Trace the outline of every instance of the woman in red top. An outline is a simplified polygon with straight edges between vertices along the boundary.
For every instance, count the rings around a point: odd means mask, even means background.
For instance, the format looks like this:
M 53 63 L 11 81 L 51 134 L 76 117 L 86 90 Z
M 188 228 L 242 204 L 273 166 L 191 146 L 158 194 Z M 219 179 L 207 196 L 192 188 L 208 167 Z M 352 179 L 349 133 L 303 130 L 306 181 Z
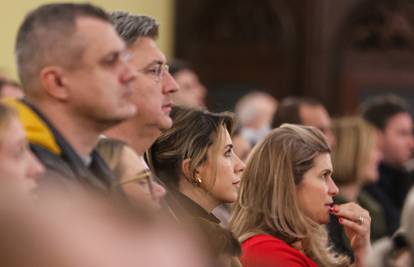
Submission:
M 355 261 L 352 266 L 364 267 L 364 259 L 370 249 L 370 217 L 368 212 L 353 202 L 341 205 L 333 205 L 333 197 L 338 193 L 338 189 L 332 179 L 332 167 L 330 155 L 330 149 L 322 133 L 317 128 L 292 125 L 283 125 L 274 130 L 260 143 L 256 146 L 248 160 L 247 165 L 242 177 L 239 197 L 235 207 L 231 224 L 231 228 L 234 233 L 242 242 L 243 251 L 241 259 L 244 267 L 295 267 L 304 266 L 313 267 L 350 266 L 347 256 L 335 254 L 329 247 L 326 229 L 324 225 L 328 223 L 330 212 L 338 217 L 348 236 L 355 256 Z

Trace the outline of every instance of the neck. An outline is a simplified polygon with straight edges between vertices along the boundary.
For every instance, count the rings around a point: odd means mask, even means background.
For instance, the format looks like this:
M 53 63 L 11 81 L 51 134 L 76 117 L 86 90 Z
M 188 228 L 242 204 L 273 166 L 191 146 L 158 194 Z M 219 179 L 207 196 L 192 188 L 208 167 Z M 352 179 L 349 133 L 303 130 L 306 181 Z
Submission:
M 184 178 L 184 181 L 180 182 L 179 189 L 179 191 L 195 202 L 205 210 L 209 213 L 211 213 L 213 209 L 217 207 L 220 203 L 212 197 L 210 193 L 206 190 L 201 187 L 191 184 L 187 181 Z
M 381 163 L 382 163 L 383 166 L 394 169 L 398 170 L 402 170 L 404 169 L 404 165 L 398 162 L 393 161 L 392 159 L 389 159 L 385 157 L 384 158 Z
M 125 141 L 131 147 L 135 150 L 137 154 L 142 156 L 146 151 L 154 142 L 158 138 L 161 133 L 159 129 L 155 127 L 147 126 L 141 124 L 137 122 L 132 119 L 113 127 L 104 133 L 107 135 L 107 136 Z
M 87 119 L 75 115 L 66 109 L 62 105 L 56 104 L 46 104 L 32 102 L 35 106 L 48 120 L 57 130 L 80 156 L 89 156 L 96 145 L 99 136 L 102 131 L 100 125 Z
M 339 190 L 340 194 L 341 195 L 347 199 L 349 201 L 355 202 L 356 201 L 359 194 L 361 188 L 357 183 L 353 183 L 348 185 L 340 186 Z

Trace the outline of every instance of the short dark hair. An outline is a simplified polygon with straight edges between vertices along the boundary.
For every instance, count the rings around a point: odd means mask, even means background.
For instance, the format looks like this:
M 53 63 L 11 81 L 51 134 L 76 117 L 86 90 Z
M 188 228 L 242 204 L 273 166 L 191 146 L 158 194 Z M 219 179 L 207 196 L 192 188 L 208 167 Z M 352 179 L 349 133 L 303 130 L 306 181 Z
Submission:
M 385 129 L 390 118 L 400 113 L 410 113 L 409 107 L 405 101 L 401 98 L 395 95 L 391 94 L 381 95 L 368 100 L 361 105 L 360 112 L 364 119 L 371 123 L 376 127 L 381 130 Z
M 147 16 L 139 15 L 135 15 L 127 12 L 121 11 L 115 11 L 110 14 L 110 17 L 114 25 L 116 30 L 121 37 L 126 43 L 128 46 L 134 43 L 138 38 L 143 37 L 148 37 L 155 40 L 158 36 L 159 27 L 159 23 L 153 18 Z
M 73 64 L 77 63 L 84 50 L 82 45 L 76 43 L 72 37 L 75 32 L 76 19 L 80 17 L 91 17 L 111 23 L 108 14 L 102 9 L 91 4 L 60 3 L 43 5 L 28 13 L 18 30 L 15 47 L 15 54 L 18 72 L 23 88 L 30 91 L 36 78 L 35 78 L 42 68 L 48 64 L 59 64 L 68 67 L 73 67 Z
M 314 106 L 318 106 L 323 105 L 315 99 L 306 97 L 287 97 L 282 100 L 279 104 L 277 110 L 273 119 L 273 128 L 276 128 L 280 126 L 285 123 L 302 125 L 303 123 L 302 119 L 300 116 L 300 107 L 303 105 Z

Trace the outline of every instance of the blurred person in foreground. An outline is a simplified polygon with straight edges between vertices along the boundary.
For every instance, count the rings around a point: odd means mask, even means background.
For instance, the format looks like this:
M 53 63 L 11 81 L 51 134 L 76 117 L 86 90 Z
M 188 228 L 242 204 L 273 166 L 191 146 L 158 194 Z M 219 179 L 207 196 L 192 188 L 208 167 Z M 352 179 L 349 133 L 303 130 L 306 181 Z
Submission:
M 245 95 L 238 100 L 235 107 L 235 112 L 239 121 L 241 129 L 241 136 L 247 140 L 252 146 L 262 139 L 271 129 L 273 117 L 277 109 L 277 100 L 269 94 L 261 91 L 254 91 Z
M 345 231 L 350 240 L 355 257 L 355 263 L 351 266 L 364 266 L 364 260 L 370 249 L 370 228 L 371 220 L 368 212 L 353 202 L 334 206 L 333 197 L 338 194 L 338 190 L 331 176 L 333 171 L 330 155 L 331 150 L 321 131 L 313 127 L 285 124 L 271 131 L 253 150 L 248 160 L 246 168 L 242 176 L 238 200 L 235 204 L 230 228 L 242 243 L 242 253 L 241 260 L 244 267 L 298 266 L 350 266 L 348 257 L 344 255 L 337 255 L 328 244 L 328 236 L 324 225 L 329 223 L 331 213 L 338 217 L 341 224 L 345 227 Z
M 335 144 L 335 139 L 331 129 L 331 119 L 328 112 L 324 106 L 318 101 L 312 98 L 302 97 L 287 97 L 280 102 L 277 110 L 273 119 L 273 127 L 275 128 L 285 123 L 296 124 L 315 127 L 321 130 L 327 138 L 328 143 L 332 148 Z
M 90 4 L 54 3 L 43 5 L 28 13 L 18 30 L 15 48 L 18 74 L 26 96 L 24 100 L 7 102 L 19 111 L 20 118 L 24 126 L 33 152 L 44 165 L 47 171 L 45 177 L 39 180 L 39 185 L 50 184 L 64 188 L 79 183 L 83 185 L 106 193 L 115 177 L 94 149 L 100 134 L 105 130 L 136 114 L 136 107 L 130 100 L 132 92 L 130 85 L 135 75 L 129 64 L 130 56 L 123 41 L 119 37 L 105 11 Z
M 179 86 L 180 90 L 171 95 L 175 105 L 197 108 L 201 108 L 202 109 L 206 108 L 206 101 L 207 91 L 206 87 L 202 84 L 198 76 L 194 70 L 189 63 L 182 60 L 175 59 L 171 62 L 170 71 L 174 78 L 177 82 Z
M 102 138 L 98 141 L 97 150 L 102 157 L 107 163 L 109 167 L 114 173 L 118 180 L 113 185 L 113 190 L 121 190 L 129 203 L 133 205 L 145 206 L 150 210 L 156 212 L 161 209 L 161 201 L 166 193 L 165 188 L 155 181 L 155 180 L 143 158 L 139 156 L 136 152 L 123 141 L 109 138 Z
M 8 79 L 0 77 L 0 98 L 4 98 L 6 97 L 11 98 L 15 98 L 19 99 L 23 98 L 24 94 L 22 89 L 18 83 Z
M 377 183 L 365 187 L 364 190 L 380 203 L 385 214 L 387 230 L 387 235 L 392 235 L 399 226 L 400 214 L 406 196 L 413 184 L 413 176 L 405 170 L 405 165 L 411 157 L 414 149 L 413 127 L 413 123 L 409 108 L 402 98 L 392 95 L 383 95 L 368 100 L 362 104 L 361 109 L 362 116 L 379 130 L 380 146 L 383 157 L 379 167 L 379 179 Z
M 50 266 L 69 267 L 88 266 L 111 267 L 117 266 L 130 267 L 142 266 L 151 267 L 213 267 L 199 242 L 199 234 L 187 226 L 183 227 L 152 216 L 143 209 L 137 209 L 131 210 L 117 204 L 102 195 L 82 190 L 68 192 L 54 191 L 49 188 L 44 190 L 43 196 L 34 203 L 18 197 L 14 192 L 0 187 L 0 234 L 2 238 L 0 242 L 0 265 L 10 267 L 33 266 Z
M 230 136 L 233 121 L 232 116 L 226 113 L 212 113 L 207 111 L 183 107 L 174 107 L 171 115 L 173 119 L 173 126 L 162 134 L 149 149 L 147 157 L 151 168 L 168 189 L 167 200 L 179 220 L 184 221 L 193 221 L 198 225 L 210 224 L 212 230 L 221 222 L 210 212 L 221 204 L 234 202 L 237 197 L 241 174 L 244 168 L 244 164 L 235 154 Z M 223 229 L 227 234 L 223 235 L 221 231 L 216 233 L 212 232 L 206 239 L 216 239 L 222 237 L 230 244 L 238 244 L 230 232 Z M 236 264 L 238 254 L 236 249 L 230 254 L 226 251 L 220 251 L 227 256 L 227 260 Z
M 37 185 L 37 180 L 44 170 L 43 167 L 30 150 L 28 144 L 24 130 L 19 120 L 17 112 L 11 108 L 0 103 L 0 166 L 1 188 L 9 188 L 9 186 L 18 193 L 27 194 L 31 194 Z
M 369 212 L 372 219 L 371 232 L 371 240 L 373 241 L 386 235 L 386 230 L 384 214 L 382 209 L 379 203 L 365 192 L 361 191 L 363 186 L 367 184 L 375 183 L 379 179 L 378 166 L 382 156 L 380 151 L 378 142 L 379 137 L 376 128 L 360 117 L 343 117 L 333 121 L 332 126 L 332 130 L 336 140 L 335 148 L 332 153 L 332 160 L 334 172 L 332 176 L 339 189 L 339 194 L 334 197 L 335 204 L 342 204 L 350 202 L 356 202 Z M 333 241 L 338 252 L 346 253 L 352 257 L 352 251 L 344 230 L 337 220 L 330 220 L 328 227 L 331 240 Z

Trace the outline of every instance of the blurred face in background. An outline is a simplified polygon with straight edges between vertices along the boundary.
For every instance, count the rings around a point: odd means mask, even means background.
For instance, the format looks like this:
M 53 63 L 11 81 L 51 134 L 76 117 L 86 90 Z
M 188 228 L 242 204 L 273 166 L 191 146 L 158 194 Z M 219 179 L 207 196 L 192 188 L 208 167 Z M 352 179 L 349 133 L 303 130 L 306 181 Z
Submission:
M 365 167 L 362 172 L 362 176 L 364 180 L 363 182 L 366 183 L 373 183 L 377 181 L 379 177 L 379 172 L 378 167 L 380 162 L 382 158 L 382 153 L 380 147 L 380 145 L 379 132 L 375 132 L 373 136 L 373 144 L 371 150 L 367 159 Z
M 383 131 L 381 137 L 383 157 L 383 161 L 392 166 L 401 167 L 411 158 L 414 147 L 413 130 L 413 124 L 412 119 L 410 113 L 399 113 L 390 118 L 387 123 Z
M 185 69 L 175 73 L 174 77 L 178 84 L 180 89 L 179 91 L 172 95 L 174 104 L 181 105 L 189 107 L 197 107 L 202 108 L 206 106 L 205 99 L 207 94 L 207 90 L 203 84 L 200 81 L 197 75 L 192 71 L 188 69 Z
M 305 104 L 300 106 L 299 110 L 299 114 L 302 121 L 303 125 L 316 127 L 321 130 L 324 134 L 330 146 L 334 146 L 335 142 L 335 138 L 331 129 L 331 119 L 326 109 L 321 105 L 307 105 Z
M 244 162 L 246 161 L 249 154 L 252 148 L 252 146 L 244 137 L 239 134 L 236 135 L 232 137 L 232 138 L 234 149 L 234 153 Z
M 26 139 L 26 135 L 20 122 L 16 117 L 11 117 L 8 122 L 5 122 L 4 129 L 1 129 L 0 152 L 0 181 L 15 188 L 18 191 L 26 193 L 31 192 L 37 185 L 36 179 L 43 173 L 44 169 L 40 163 L 31 152 Z

